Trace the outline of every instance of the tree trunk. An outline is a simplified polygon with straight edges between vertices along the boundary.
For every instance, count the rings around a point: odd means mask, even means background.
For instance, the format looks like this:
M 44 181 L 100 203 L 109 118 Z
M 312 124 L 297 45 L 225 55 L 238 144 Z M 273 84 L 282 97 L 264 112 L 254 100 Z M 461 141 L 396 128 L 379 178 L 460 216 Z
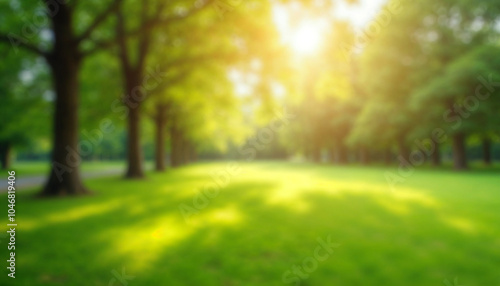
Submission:
M 432 165 L 438 167 L 436 166 L 441 166 L 441 158 L 440 145 L 438 142 L 434 142 L 435 146 L 435 148 L 434 152 L 431 153 L 430 158 L 431 156 L 431 161 Z
M 328 155 L 329 153 L 328 158 L 329 162 L 333 164 L 334 163 L 336 163 L 336 158 L 337 148 L 334 146 L 332 146 L 329 150 Z
M 319 149 L 318 148 L 314 148 L 312 151 L 311 157 L 312 155 L 312 161 L 316 163 L 320 163 L 321 161 L 321 153 Z
M 319 142 L 317 141 L 320 141 L 316 139 L 315 141 L 314 139 L 311 145 L 311 160 L 316 163 L 320 163 L 321 161 L 321 148 Z
M 182 145 L 181 141 L 182 141 L 181 135 L 177 125 L 177 121 L 175 118 L 172 120 L 172 124 L 170 128 L 171 154 L 171 166 L 174 168 L 180 167 L 182 163 L 181 159 L 182 149 Z
M 0 144 L 0 150 L 1 164 L 1 168 L 5 170 L 6 169 L 10 168 L 11 164 L 11 144 L 8 142 L 3 142 L 1 143 Z
M 77 47 L 74 42 L 75 40 L 72 29 L 72 9 L 65 4 L 60 4 L 58 13 L 52 18 L 52 22 L 55 41 L 53 51 L 48 60 L 50 65 L 55 93 L 55 104 L 53 128 L 53 149 L 51 157 L 52 165 L 48 180 L 41 193 L 42 196 L 74 195 L 85 194 L 90 192 L 83 186 L 80 175 L 80 166 L 81 158 L 78 148 L 78 116 L 79 94 L 79 82 L 78 78 L 81 59 Z
M 406 166 L 410 165 L 410 150 L 407 145 L 403 138 L 398 140 L 399 150 L 399 156 L 398 160 L 401 165 Z
M 125 177 L 136 179 L 143 178 L 144 174 L 142 162 L 143 159 L 140 141 L 140 106 L 146 95 L 142 86 L 143 72 L 145 57 L 147 53 L 147 44 L 143 48 L 138 49 L 138 54 L 135 60 L 135 64 L 133 64 L 130 58 L 125 30 L 124 16 L 120 8 L 117 12 L 116 31 L 118 46 L 118 52 L 124 81 L 125 93 L 123 100 L 128 111 L 127 126 L 127 171 Z M 147 42 L 148 38 L 146 33 L 140 39 L 140 46 L 142 47 L 143 41 Z
M 165 111 L 165 106 L 161 105 L 157 105 L 157 112 L 155 120 L 156 129 L 155 152 L 155 163 L 156 161 L 155 167 L 156 171 L 164 171 L 165 169 Z
M 482 145 L 483 161 L 485 165 L 491 165 L 491 140 L 487 138 L 484 138 L 482 141 Z
M 390 149 L 386 149 L 388 150 L 385 150 L 383 154 L 384 158 L 384 162 L 386 165 L 390 165 L 392 162 L 392 153 Z
M 340 165 L 343 165 L 348 163 L 348 151 L 346 147 L 343 143 L 340 143 L 336 149 L 336 163 Z
M 136 108 L 134 108 L 129 106 L 128 124 L 127 143 L 128 141 L 127 152 L 127 161 L 128 165 L 126 174 L 125 178 L 143 178 L 144 176 L 143 168 L 142 163 L 142 152 L 140 144 L 140 119 L 139 106 L 138 104 Z
M 370 162 L 371 160 L 369 151 L 364 147 L 362 147 L 359 152 L 360 159 L 360 163 L 363 165 L 367 165 L 371 163 Z
M 185 164 L 189 164 L 191 160 L 190 161 L 190 157 L 191 147 L 189 141 L 184 138 L 183 143 L 183 163 Z
M 192 143 L 190 146 L 190 161 L 192 162 L 196 162 L 197 160 L 197 154 L 196 149 Z
M 465 140 L 465 135 L 462 133 L 458 133 L 454 135 L 453 134 L 452 143 L 453 157 L 454 165 L 454 169 L 457 170 L 464 170 L 468 168 L 467 163 L 466 153 Z

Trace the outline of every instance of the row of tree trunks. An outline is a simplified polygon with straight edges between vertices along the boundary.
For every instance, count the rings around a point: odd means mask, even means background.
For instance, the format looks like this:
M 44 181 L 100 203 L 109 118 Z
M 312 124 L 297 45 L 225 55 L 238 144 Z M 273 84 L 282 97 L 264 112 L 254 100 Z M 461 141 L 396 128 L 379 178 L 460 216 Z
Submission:
M 348 150 L 344 144 L 336 144 L 338 145 L 331 149 L 330 156 L 330 160 L 336 164 L 341 165 L 347 164 L 348 162 Z
M 314 148 L 311 152 L 310 156 L 312 161 L 316 163 L 321 163 L 321 150 L 317 148 Z
M 171 167 L 176 168 L 197 160 L 197 155 L 193 145 L 184 135 L 178 126 L 176 117 L 171 114 L 170 106 L 167 104 L 158 104 L 156 107 L 156 112 L 153 118 L 155 122 L 155 170 L 160 172 L 165 170 L 166 166 L 165 141 L 168 122 L 170 125 L 168 129 L 169 133 L 171 152 L 170 156 L 171 162 Z
M 452 136 L 452 145 L 453 165 L 455 170 L 464 170 L 468 168 L 466 152 L 466 146 L 465 141 L 466 137 L 464 133 L 458 133 Z M 341 165 L 348 163 L 348 158 L 349 152 L 348 148 L 341 144 L 337 144 L 334 148 L 330 149 L 330 162 Z M 411 150 L 403 140 L 399 140 L 399 146 L 398 163 L 411 165 Z M 490 138 L 482 138 L 482 160 L 485 165 L 491 165 L 492 161 L 492 151 L 491 153 L 492 143 Z M 434 166 L 442 166 L 442 159 L 440 145 L 438 142 L 434 142 L 435 149 L 429 154 L 427 154 L 431 164 Z M 360 148 L 355 159 L 365 166 L 371 162 L 370 151 L 366 148 Z M 393 157 L 391 150 L 387 149 L 382 153 L 382 159 L 385 164 L 390 165 Z M 310 156 L 313 161 L 317 161 L 320 153 L 319 149 L 314 149 Z M 425 152 L 425 150 L 420 151 Z
M 454 165 L 455 170 L 463 170 L 468 169 L 467 159 L 466 152 L 466 135 L 460 132 L 453 135 L 452 140 L 453 159 Z M 487 138 L 482 138 L 482 149 L 483 163 L 486 165 L 491 165 L 492 160 L 491 147 L 491 139 Z
M 21 40 L 21 46 L 44 57 L 49 64 L 55 92 L 53 126 L 53 150 L 51 155 L 52 165 L 47 181 L 41 193 L 42 196 L 75 195 L 90 193 L 83 185 L 80 175 L 80 165 L 81 159 L 78 148 L 78 138 L 79 72 L 84 55 L 90 55 L 92 49 L 81 52 L 80 48 L 81 44 L 85 39 L 89 39 L 93 31 L 108 17 L 113 13 L 121 2 L 117 0 L 111 2 L 109 7 L 100 14 L 96 16 L 94 21 L 78 36 L 73 26 L 74 5 L 65 1 L 43 1 L 50 15 L 51 25 L 54 42 L 50 51 L 44 51 L 35 46 Z M 120 8 L 117 12 L 117 37 L 120 57 L 124 79 L 126 94 L 135 93 L 131 100 L 129 95 L 125 96 L 126 104 L 128 111 L 128 135 L 127 158 L 128 165 L 126 177 L 131 178 L 140 178 L 144 176 L 142 161 L 142 152 L 140 144 L 140 115 L 139 106 L 145 94 L 141 94 L 140 83 L 144 69 L 144 64 L 150 41 L 151 29 L 144 29 L 139 38 L 138 51 L 137 57 L 130 57 L 136 59 L 136 64 L 132 66 L 129 56 L 125 32 L 124 18 Z M 155 19 L 149 19 L 147 14 L 149 10 L 144 2 L 142 12 L 141 27 L 146 27 L 154 20 L 158 20 L 163 13 L 155 13 Z M 2 150 L 2 164 L 4 168 L 8 167 L 10 146 Z M 197 7 L 192 14 L 203 7 Z M 2 38 L 4 42 L 6 38 Z
M 171 167 L 176 168 L 188 164 L 197 160 L 197 155 L 193 146 L 189 141 L 187 141 L 183 134 L 178 130 L 174 130 L 171 133 Z

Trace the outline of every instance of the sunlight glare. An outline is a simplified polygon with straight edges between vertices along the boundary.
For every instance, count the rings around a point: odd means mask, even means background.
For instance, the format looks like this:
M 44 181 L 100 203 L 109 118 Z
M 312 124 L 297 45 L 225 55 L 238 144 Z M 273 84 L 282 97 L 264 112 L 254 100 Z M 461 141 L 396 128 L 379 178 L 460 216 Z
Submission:
M 293 34 L 291 41 L 291 46 L 294 51 L 299 54 L 310 54 L 318 50 L 320 45 L 321 40 L 320 33 L 321 28 L 320 24 L 310 21 L 312 22 L 307 22 L 300 24 Z
M 324 33 L 327 21 L 322 18 L 311 18 L 304 14 L 300 15 L 300 20 L 296 20 L 296 16 L 292 16 L 292 11 L 284 5 L 276 5 L 273 9 L 273 15 L 274 21 L 279 32 L 280 33 L 283 44 L 288 45 L 292 50 L 292 51 L 298 55 L 309 55 L 319 50 L 322 43 L 322 34 Z

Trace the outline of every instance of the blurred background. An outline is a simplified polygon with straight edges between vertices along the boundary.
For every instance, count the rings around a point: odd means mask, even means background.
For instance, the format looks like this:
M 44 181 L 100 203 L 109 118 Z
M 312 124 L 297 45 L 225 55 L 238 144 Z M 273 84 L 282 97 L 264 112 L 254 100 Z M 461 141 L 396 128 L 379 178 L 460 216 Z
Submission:
M 4 175 L 0 189 L 7 198 L 8 171 L 16 171 L 18 230 L 18 277 L 11 279 L 5 267 L 1 285 L 323 285 L 327 284 L 366 285 L 494 285 L 500 283 L 500 277 L 495 271 L 500 253 L 498 218 L 500 173 L 500 1 L 488 0 L 371 0 L 278 0 L 274 1 L 219 0 L 175 1 L 153 0 L 62 1 L 5 0 L 0 2 L 0 159 Z M 0 237 L 1 251 L 8 259 L 7 236 Z

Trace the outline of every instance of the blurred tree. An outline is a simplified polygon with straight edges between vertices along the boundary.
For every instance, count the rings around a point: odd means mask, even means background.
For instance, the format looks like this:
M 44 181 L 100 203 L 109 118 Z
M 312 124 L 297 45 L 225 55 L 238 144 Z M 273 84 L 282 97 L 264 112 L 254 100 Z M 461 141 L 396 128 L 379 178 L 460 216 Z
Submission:
M 441 125 L 452 138 L 452 144 L 454 168 L 458 170 L 467 169 L 466 142 L 466 137 L 481 129 L 483 134 L 491 126 L 483 121 L 470 118 L 468 112 L 464 113 L 463 109 L 468 109 L 466 100 L 475 98 L 475 88 L 480 82 L 479 77 L 488 77 L 493 70 L 481 67 L 489 61 L 484 55 L 486 51 L 478 52 L 473 51 L 496 40 L 498 35 L 494 25 L 499 15 L 491 12 L 499 10 L 497 5 L 490 1 L 483 1 L 479 3 L 468 1 L 442 1 L 428 1 L 408 3 L 418 16 L 411 29 L 415 42 L 415 46 L 419 48 L 421 61 L 415 72 L 420 78 L 424 79 L 415 90 L 412 100 L 425 115 L 426 121 L 431 120 L 434 124 L 426 126 L 430 129 Z M 478 109 L 471 112 L 479 114 L 482 110 L 488 114 L 495 114 L 487 111 L 488 106 L 482 103 Z M 493 117 L 486 115 L 494 124 Z M 433 160 L 437 163 L 437 158 Z
M 29 54 L 23 52 L 15 53 L 9 48 L 4 46 L 0 46 L 0 53 L 5 55 L 0 65 L 0 94 L 2 94 L 2 105 L 0 105 L 0 120 L 2 123 L 0 126 L 0 157 L 2 169 L 7 169 L 11 167 L 12 152 L 13 148 L 18 147 L 26 146 L 36 138 L 44 135 L 49 129 L 45 122 L 38 119 L 44 116 L 45 113 L 50 112 L 47 100 L 40 95 L 44 94 L 48 94 L 49 91 L 46 83 L 48 75 L 42 64 L 36 58 Z
M 43 7 L 37 6 L 38 1 L 19 1 L 3 2 L 0 11 L 3 20 L 0 30 L 7 31 L 15 31 L 21 28 L 22 35 L 18 35 L 12 32 L 0 35 L 0 41 L 11 45 L 15 52 L 20 48 L 45 58 L 50 68 L 55 93 L 54 106 L 54 113 L 52 166 L 48 180 L 41 195 L 50 196 L 65 194 L 83 194 L 88 193 L 81 180 L 79 168 L 80 157 L 78 153 L 78 111 L 79 89 L 79 73 L 82 60 L 87 56 L 100 49 L 101 45 L 91 37 L 97 30 L 103 24 L 117 7 L 120 0 L 109 1 L 103 4 L 98 1 L 86 1 L 85 3 L 48 1 L 43 1 Z M 91 19 L 87 17 L 96 11 L 102 11 Z M 22 13 L 27 13 L 31 18 L 18 17 Z
M 500 118 L 498 113 L 500 106 L 498 102 L 499 92 L 496 87 L 500 81 L 500 61 L 497 56 L 500 51 L 500 46 L 483 45 L 457 58 L 444 68 L 443 73 L 429 82 L 427 86 L 420 88 L 417 99 L 425 104 L 441 104 L 437 106 L 450 106 L 446 110 L 441 109 L 440 113 L 445 122 L 444 129 L 450 134 L 454 134 L 452 145 L 455 156 L 455 169 L 462 169 L 467 167 L 465 153 L 465 134 L 474 134 L 479 137 L 483 145 L 484 160 L 487 165 L 491 162 L 490 154 L 492 135 L 499 131 Z
M 227 35 L 226 25 L 214 24 L 206 26 L 206 21 L 195 19 L 186 20 L 181 24 L 171 25 L 159 35 L 159 39 L 152 44 L 151 51 L 154 61 L 168 67 L 168 78 L 149 91 L 150 100 L 145 102 L 145 109 L 155 123 L 155 159 L 157 172 L 165 169 L 165 131 L 168 126 L 170 137 L 171 148 L 170 157 L 172 166 L 177 167 L 196 157 L 196 143 L 188 135 L 193 130 L 184 130 L 185 124 L 195 118 L 200 118 L 198 124 L 193 126 L 194 129 L 203 129 L 214 117 L 204 113 L 199 104 L 203 103 L 220 108 L 210 95 L 216 89 L 227 81 L 225 66 L 235 59 L 238 53 Z M 231 93 L 224 95 L 229 99 L 233 97 Z M 200 141 L 211 141 L 206 138 L 200 138 Z M 213 37 L 218 38 L 218 41 L 212 41 Z
M 212 1 L 200 1 L 195 3 L 194 7 L 182 0 L 169 3 L 148 1 L 147 3 L 142 3 L 138 17 L 124 17 L 125 13 L 138 10 L 136 2 L 125 5 L 117 11 L 117 26 L 116 30 L 119 47 L 119 57 L 121 62 L 126 94 L 123 99 L 128 111 L 128 166 L 127 177 L 143 177 L 139 138 L 140 107 L 147 96 L 160 91 L 152 89 L 146 91 L 142 86 L 145 67 L 149 63 L 161 63 L 162 67 L 159 71 L 166 78 L 160 85 L 167 86 L 176 80 L 178 76 L 205 62 L 216 61 L 220 63 L 237 58 L 250 60 L 250 54 L 266 51 L 267 43 L 272 43 L 275 37 L 269 33 L 270 15 L 270 5 L 266 3 L 235 3 L 229 11 L 220 11 Z M 176 135 L 171 142 L 185 142 L 185 135 L 175 126 L 184 124 L 185 119 L 175 115 L 171 127 L 171 133 Z M 186 158 L 172 149 L 172 162 L 177 165 L 177 155 Z M 178 112 L 169 112 L 170 115 Z M 167 52 L 167 57 L 163 56 Z
M 403 12 L 392 17 L 390 25 L 385 26 L 365 44 L 360 60 L 360 78 L 361 88 L 366 98 L 349 139 L 351 143 L 366 144 L 384 150 L 389 150 L 396 146 L 399 150 L 399 161 L 404 165 L 408 165 L 410 154 L 410 148 L 409 135 L 416 126 L 414 111 L 410 108 L 408 96 L 416 84 L 413 74 L 418 63 L 418 55 L 419 51 L 413 43 L 410 32 L 415 18 L 415 13 L 413 9 L 404 5 Z M 377 23 L 384 23 L 385 14 L 381 14 L 373 21 Z M 391 5 L 390 1 L 387 5 Z
M 125 94 L 123 100 L 127 109 L 128 119 L 128 138 L 127 145 L 128 155 L 127 159 L 128 165 L 126 177 L 131 178 L 139 178 L 144 176 L 140 143 L 140 109 L 142 102 L 153 90 L 145 85 L 146 81 L 145 69 L 148 61 L 152 61 L 154 57 L 149 57 L 152 46 L 158 43 L 169 46 L 180 42 L 186 37 L 196 34 L 189 24 L 193 18 L 198 21 L 202 21 L 203 26 L 210 26 L 216 17 L 204 15 L 203 11 L 209 10 L 214 1 L 208 0 L 195 2 L 194 4 L 178 1 L 167 3 L 163 1 L 148 1 L 139 3 L 135 2 L 128 2 L 129 5 L 122 5 L 116 12 L 117 17 L 116 36 L 118 43 L 118 52 L 122 70 Z M 183 57 L 174 58 L 169 55 L 167 62 L 155 72 L 157 77 L 162 77 L 166 74 L 176 74 L 178 69 L 188 63 L 195 63 L 214 55 L 192 53 L 192 50 L 200 50 L 200 46 L 189 46 Z M 165 85 L 174 79 L 161 79 L 161 85 Z M 124 18 L 124 13 L 130 16 Z M 161 32 L 156 29 L 161 27 Z M 135 10 L 140 12 L 134 14 Z M 134 18 L 129 15 L 136 15 Z

